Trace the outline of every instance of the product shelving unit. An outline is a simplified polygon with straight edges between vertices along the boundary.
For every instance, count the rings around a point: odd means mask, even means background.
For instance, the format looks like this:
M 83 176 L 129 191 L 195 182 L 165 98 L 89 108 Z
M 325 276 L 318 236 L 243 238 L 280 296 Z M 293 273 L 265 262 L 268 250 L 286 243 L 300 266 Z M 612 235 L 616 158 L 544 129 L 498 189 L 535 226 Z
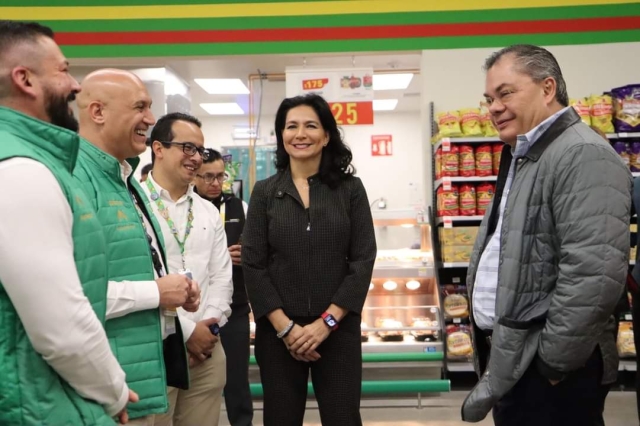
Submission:
M 484 216 L 451 216 L 437 217 L 434 211 L 430 209 L 429 214 L 432 225 L 432 244 L 434 256 L 435 272 L 435 278 L 439 287 L 446 284 L 466 285 L 466 275 L 469 262 L 443 262 L 441 246 L 438 234 L 438 227 L 475 226 L 479 226 Z M 435 180 L 435 163 L 432 159 L 433 197 L 432 205 L 437 206 L 436 191 L 441 186 L 456 183 L 496 182 L 497 176 L 476 177 L 446 177 Z M 446 145 L 457 144 L 475 144 L 498 143 L 502 141 L 496 137 L 462 137 L 458 138 L 444 138 L 432 144 L 432 158 L 434 160 L 436 150 Z M 447 360 L 446 333 L 443 338 L 443 349 L 445 353 L 444 367 L 447 372 L 473 372 L 472 364 L 468 362 L 459 362 Z M 610 133 L 605 136 L 612 141 L 621 140 L 625 141 L 635 139 L 640 140 L 640 132 L 634 133 Z M 621 371 L 636 371 L 636 361 L 632 359 L 621 359 L 619 369 Z M 434 117 L 434 104 L 430 103 L 430 111 L 432 130 L 437 128 Z M 620 315 L 621 319 L 631 320 L 630 312 L 625 312 Z M 640 172 L 632 172 L 633 177 L 640 177 Z M 635 259 L 630 259 L 630 266 L 636 265 Z M 638 217 L 633 217 L 632 222 L 636 221 Z

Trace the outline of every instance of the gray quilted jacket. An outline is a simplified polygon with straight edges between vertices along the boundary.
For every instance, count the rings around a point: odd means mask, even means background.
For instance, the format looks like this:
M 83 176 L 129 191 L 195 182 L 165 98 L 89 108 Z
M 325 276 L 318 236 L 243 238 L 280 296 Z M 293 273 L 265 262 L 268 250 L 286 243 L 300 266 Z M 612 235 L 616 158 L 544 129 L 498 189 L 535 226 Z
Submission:
M 474 326 L 474 363 L 481 380 L 463 403 L 462 416 L 464 421 L 477 422 L 485 418 L 497 401 L 509 391 L 533 362 L 540 372 L 549 379 L 559 379 L 583 366 L 598 344 L 604 360 L 603 384 L 615 381 L 618 361 L 612 328 L 614 308 L 623 291 L 628 265 L 632 177 L 630 172 L 610 145 L 586 125 L 571 108 L 561 115 L 523 157 L 516 159 L 516 171 L 503 217 L 496 308 L 496 319 L 490 348 Z M 482 222 L 468 269 L 467 282 L 470 299 L 481 254 L 496 226 L 500 201 L 512 157 L 510 147 L 504 147 L 494 199 Z

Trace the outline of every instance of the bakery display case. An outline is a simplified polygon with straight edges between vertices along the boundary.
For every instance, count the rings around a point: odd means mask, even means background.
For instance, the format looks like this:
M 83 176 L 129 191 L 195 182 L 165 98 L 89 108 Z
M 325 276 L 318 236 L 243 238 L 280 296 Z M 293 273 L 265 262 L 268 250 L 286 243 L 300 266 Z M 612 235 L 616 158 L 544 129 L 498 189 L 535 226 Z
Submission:
M 369 291 L 362 313 L 362 331 L 363 353 L 373 353 L 442 352 L 442 331 L 443 319 L 437 286 L 434 278 L 433 259 L 430 236 L 430 226 L 425 220 L 425 216 L 421 210 L 373 210 L 373 217 L 378 252 Z

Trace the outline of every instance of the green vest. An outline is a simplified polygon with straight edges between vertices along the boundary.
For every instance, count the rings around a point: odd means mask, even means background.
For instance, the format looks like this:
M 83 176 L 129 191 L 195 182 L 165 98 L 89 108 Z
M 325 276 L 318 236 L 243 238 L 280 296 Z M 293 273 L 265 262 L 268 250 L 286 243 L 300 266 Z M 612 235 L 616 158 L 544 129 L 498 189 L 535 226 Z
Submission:
M 79 139 L 77 134 L 41 121 L 4 107 L 0 107 L 0 161 L 18 157 L 30 158 L 45 165 L 56 178 L 73 211 L 73 235 L 75 261 L 84 292 L 94 309 L 100 321 L 104 324 L 105 317 L 107 284 L 106 275 L 106 247 L 104 235 L 95 213 L 82 190 L 73 179 L 71 173 L 74 168 L 78 151 Z M 0 382 L 2 386 L 0 393 L 0 425 L 36 426 L 81 425 L 115 425 L 114 421 L 106 414 L 102 406 L 79 396 L 43 359 L 34 349 L 14 308 L 3 286 L 0 281 Z M 25 283 L 29 285 L 46 285 L 46 283 Z M 34 267 L 38 266 L 38 260 L 34 258 Z
M 102 224 L 107 241 L 108 281 L 132 281 L 131 286 L 137 281 L 154 281 L 154 274 L 152 258 L 145 232 L 127 186 L 122 178 L 121 167 L 118 160 L 81 138 L 77 165 L 74 171 L 74 177 L 82 185 Z M 127 409 L 131 419 L 168 411 L 167 380 L 163 355 L 163 343 L 159 308 L 136 312 L 106 321 L 106 330 L 112 349 L 125 372 L 128 386 L 140 396 L 140 402 L 129 405 Z M 153 214 L 150 218 L 161 248 L 164 244 L 159 226 Z M 132 189 L 141 195 L 142 190 L 134 179 L 128 179 Z M 188 384 L 186 351 L 183 358 L 184 364 L 182 370 Z M 142 195 L 147 211 L 151 211 L 147 197 Z M 185 351 L 183 342 L 178 339 L 179 350 Z M 139 159 L 130 160 L 133 167 L 138 165 Z

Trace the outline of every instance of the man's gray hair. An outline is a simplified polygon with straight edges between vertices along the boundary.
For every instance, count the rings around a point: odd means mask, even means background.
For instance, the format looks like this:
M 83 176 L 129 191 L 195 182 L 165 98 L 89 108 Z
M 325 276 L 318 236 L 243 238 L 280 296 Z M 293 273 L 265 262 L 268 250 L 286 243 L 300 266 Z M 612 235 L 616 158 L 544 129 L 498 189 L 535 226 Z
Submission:
M 551 76 L 556 82 L 556 99 L 562 106 L 566 107 L 569 103 L 566 85 L 559 64 L 551 52 L 539 46 L 524 44 L 517 44 L 502 49 L 494 53 L 486 59 L 483 70 L 487 71 L 493 67 L 503 56 L 510 54 L 514 55 L 516 64 L 520 71 L 528 75 L 536 82 L 540 82 Z

